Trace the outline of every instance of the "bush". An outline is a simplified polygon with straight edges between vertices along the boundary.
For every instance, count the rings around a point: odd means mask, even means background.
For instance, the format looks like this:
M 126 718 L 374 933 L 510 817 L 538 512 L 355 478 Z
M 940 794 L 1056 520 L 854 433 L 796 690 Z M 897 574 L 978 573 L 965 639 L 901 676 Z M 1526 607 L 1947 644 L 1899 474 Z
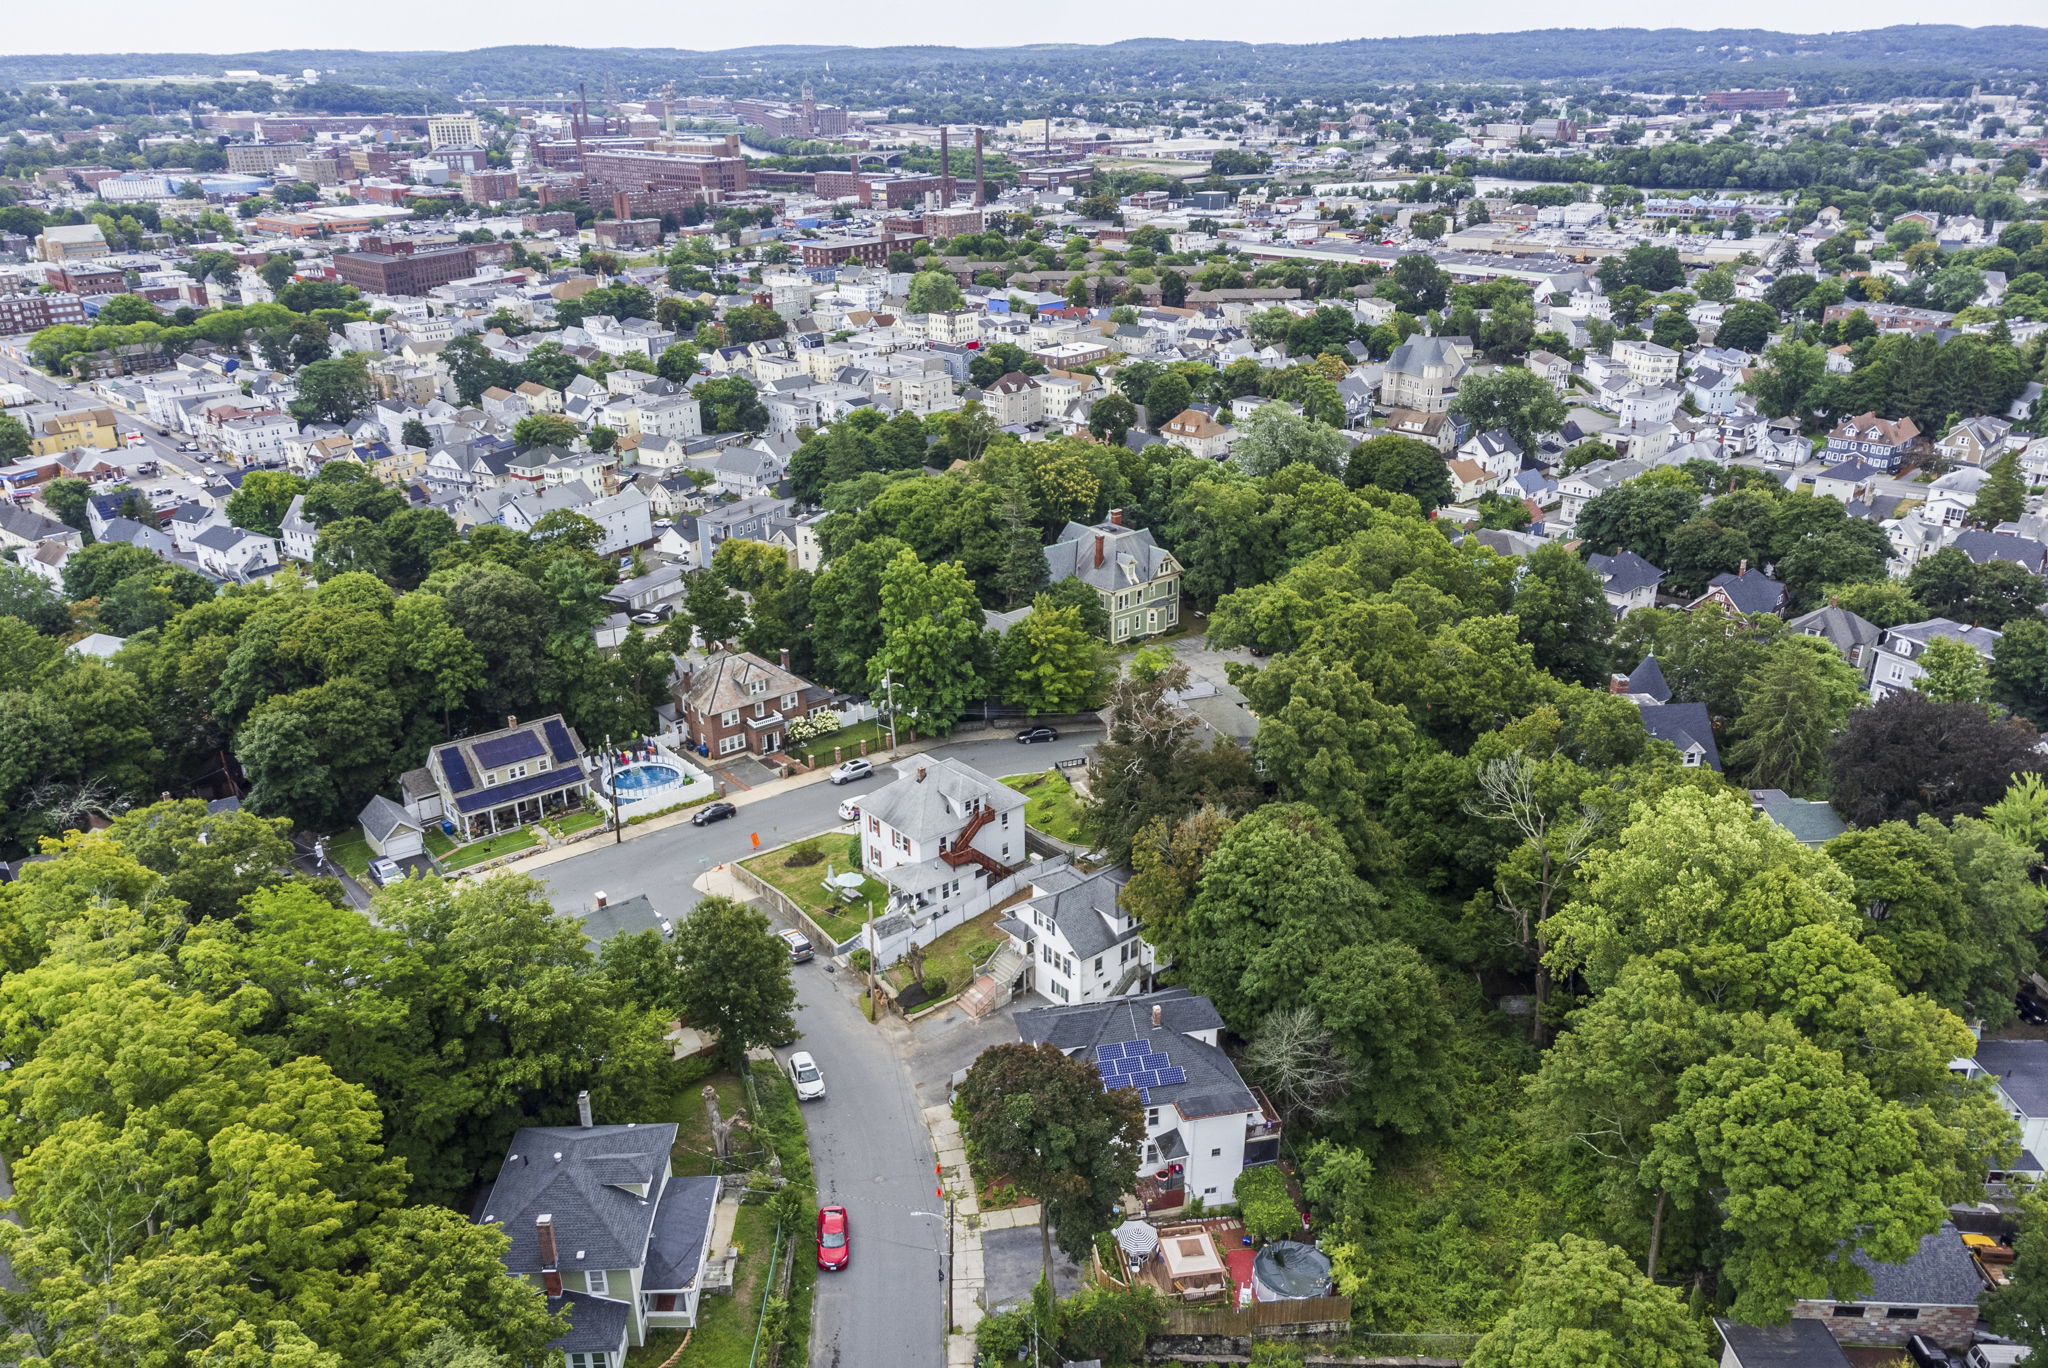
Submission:
M 945 996 L 949 986 L 947 978 L 941 974 L 928 974 L 922 982 L 930 1000 L 935 1000 Z
M 1140 1362 L 1146 1340 L 1165 1323 L 1157 1295 L 1149 1286 L 1126 1290 L 1099 1286 L 1085 1289 L 1061 1305 L 1061 1355 L 1071 1359 L 1099 1359 L 1108 1365 Z
M 1284 1175 L 1272 1164 L 1244 1170 L 1236 1179 L 1234 1191 L 1246 1231 L 1261 1242 L 1292 1237 L 1300 1230 L 1299 1215 L 1288 1193 Z
M 1021 1308 L 985 1315 L 975 1328 L 977 1363 L 985 1365 L 1005 1364 L 1013 1362 L 1019 1352 L 1030 1343 L 1032 1316 L 1028 1310 Z
M 856 949 L 849 953 L 848 958 L 850 967 L 856 971 L 865 973 L 869 970 L 873 962 L 871 953 L 866 947 Z
M 807 839 L 790 847 L 785 856 L 784 863 L 786 867 L 798 868 L 816 865 L 825 859 L 825 851 L 821 843 L 815 839 Z

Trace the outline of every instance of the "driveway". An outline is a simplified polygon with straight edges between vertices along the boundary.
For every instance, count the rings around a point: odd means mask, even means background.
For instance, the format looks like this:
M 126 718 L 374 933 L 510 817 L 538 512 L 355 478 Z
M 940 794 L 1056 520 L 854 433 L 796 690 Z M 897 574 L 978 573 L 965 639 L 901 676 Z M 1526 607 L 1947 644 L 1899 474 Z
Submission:
M 906 1058 L 918 1056 L 919 1042 L 900 1020 L 871 1026 L 858 1011 L 857 986 L 819 959 L 794 968 L 802 1043 L 826 1075 L 828 1096 L 805 1107 L 820 1202 L 846 1205 L 853 1232 L 853 1259 L 847 1272 L 820 1276 L 815 1303 L 812 1368 L 940 1368 L 944 1361 L 943 1206 L 935 1194 L 934 1156 Z M 660 915 L 681 919 L 701 897 L 693 885 L 707 870 L 752 854 L 757 833 L 764 848 L 839 827 L 837 803 L 893 781 L 894 771 L 886 766 L 872 779 L 837 787 L 819 781 L 753 800 L 740 793 L 737 816 L 704 828 L 681 825 L 619 844 L 595 841 L 582 852 L 538 871 L 558 909 L 585 909 L 599 890 L 614 902 L 645 892 Z M 1093 731 L 1066 733 L 1059 742 L 1021 747 L 1008 738 L 968 740 L 937 750 L 993 775 L 1038 770 L 1079 755 L 1096 737 Z M 1006 1019 L 934 1037 L 932 1061 L 939 1068 L 961 1053 L 970 1062 L 984 1031 L 1015 1039 Z M 916 1075 L 931 1077 L 922 1058 Z
M 991 1311 L 1029 1304 L 1033 1290 L 1044 1269 L 1041 1231 L 1035 1223 L 1027 1226 L 984 1230 L 981 1235 L 984 1277 L 983 1303 Z M 1053 1248 L 1053 1283 L 1056 1294 L 1064 1299 L 1079 1290 L 1082 1272 L 1055 1244 Z

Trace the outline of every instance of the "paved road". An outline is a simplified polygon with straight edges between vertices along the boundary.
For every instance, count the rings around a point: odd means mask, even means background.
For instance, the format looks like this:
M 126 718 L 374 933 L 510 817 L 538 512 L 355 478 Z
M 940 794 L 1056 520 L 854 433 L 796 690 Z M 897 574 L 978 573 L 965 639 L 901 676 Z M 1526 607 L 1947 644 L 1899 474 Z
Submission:
M 148 491 L 170 486 L 188 494 L 195 492 L 188 480 L 230 468 L 210 455 L 177 452 L 176 441 L 164 438 L 147 422 L 115 408 L 118 430 L 124 435 L 124 446 L 106 454 L 115 460 L 129 464 L 155 458 L 162 465 L 162 476 L 136 479 L 134 483 Z M 67 410 L 111 406 L 91 389 L 55 379 L 31 366 L 14 353 L 24 338 L 0 340 L 0 381 L 24 385 L 42 402 L 56 404 Z M 128 433 L 141 433 L 142 441 L 138 446 L 125 443 Z
M 815 1304 L 812 1368 L 940 1368 L 944 1360 L 943 1223 L 935 1193 L 934 1158 L 905 1056 L 911 1040 L 900 1022 L 871 1026 L 860 1014 L 847 976 L 829 973 L 822 958 L 796 969 L 803 1048 L 813 1053 L 826 1077 L 828 1095 L 806 1106 L 820 1201 L 846 1205 L 854 1232 L 852 1265 L 845 1273 L 821 1276 Z M 645 891 L 660 914 L 678 917 L 697 902 L 693 881 L 714 864 L 742 858 L 752 850 L 750 834 L 758 832 L 765 848 L 837 825 L 837 803 L 891 781 L 888 772 L 842 788 L 819 783 L 744 804 L 736 818 L 704 828 L 682 826 L 617 845 L 605 844 L 540 871 L 560 909 L 587 908 L 600 889 L 614 901 Z M 996 775 L 1039 769 L 1076 755 L 1097 733 L 1065 734 L 1059 742 L 1023 747 L 1008 739 L 966 741 L 940 751 Z

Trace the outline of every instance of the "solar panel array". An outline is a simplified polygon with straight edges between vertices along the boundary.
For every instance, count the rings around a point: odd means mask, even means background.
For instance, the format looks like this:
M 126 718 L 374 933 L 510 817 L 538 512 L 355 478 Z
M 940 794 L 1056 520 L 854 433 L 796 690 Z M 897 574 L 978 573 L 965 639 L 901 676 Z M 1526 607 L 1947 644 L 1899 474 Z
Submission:
M 1137 1089 L 1145 1103 L 1149 1106 L 1149 1089 L 1186 1083 L 1186 1075 L 1183 1069 L 1170 1064 L 1168 1056 L 1155 1050 L 1149 1041 L 1132 1040 L 1099 1045 L 1095 1052 L 1095 1065 L 1103 1079 L 1105 1089 L 1128 1087 Z
M 447 746 L 438 752 L 444 771 L 448 777 L 452 791 L 459 794 L 475 788 L 475 781 L 460 750 L 453 746 Z
M 529 731 L 519 731 L 512 734 L 475 743 L 473 750 L 477 760 L 488 768 L 494 769 L 512 763 L 542 755 L 543 749 L 541 739 Z
M 566 727 L 559 718 L 549 718 L 543 722 L 542 726 L 554 759 L 558 763 L 570 761 L 576 757 L 576 751 Z

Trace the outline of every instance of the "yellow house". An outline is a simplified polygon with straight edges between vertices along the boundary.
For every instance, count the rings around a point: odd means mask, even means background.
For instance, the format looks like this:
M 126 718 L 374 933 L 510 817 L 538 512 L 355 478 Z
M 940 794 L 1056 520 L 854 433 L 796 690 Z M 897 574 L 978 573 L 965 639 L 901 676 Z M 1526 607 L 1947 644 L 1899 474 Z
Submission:
M 62 414 L 44 421 L 30 443 L 33 454 L 50 455 L 83 448 L 111 450 L 119 445 L 120 439 L 113 411 L 103 407 Z

